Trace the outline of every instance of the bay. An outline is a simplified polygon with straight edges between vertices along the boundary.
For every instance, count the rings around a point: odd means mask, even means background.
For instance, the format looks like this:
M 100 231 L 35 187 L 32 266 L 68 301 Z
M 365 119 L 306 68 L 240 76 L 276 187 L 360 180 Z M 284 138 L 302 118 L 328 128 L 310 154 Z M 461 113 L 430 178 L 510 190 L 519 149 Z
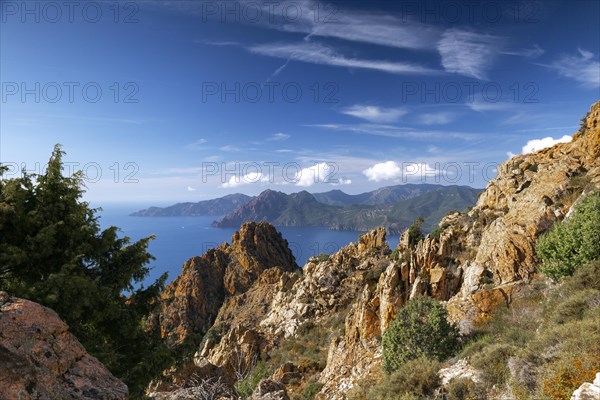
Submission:
M 198 217 L 133 217 L 128 214 L 145 207 L 128 205 L 102 205 L 99 222 L 102 229 L 112 226 L 120 227 L 121 236 L 128 236 L 134 241 L 154 234 L 157 238 L 149 243 L 149 251 L 156 259 L 149 264 L 153 268 L 145 283 L 151 283 L 164 272 L 169 272 L 169 282 L 178 276 L 185 261 L 195 256 L 200 256 L 210 249 L 218 246 L 224 242 L 230 243 L 232 235 L 238 229 L 230 228 L 215 228 L 210 225 L 220 216 Z M 290 248 L 296 259 L 298 265 L 303 266 L 310 257 L 325 253 L 330 254 L 334 253 L 351 242 L 356 242 L 360 234 L 365 232 L 351 231 L 333 231 L 326 228 L 304 227 L 276 227 L 287 241 Z M 395 237 L 388 237 L 388 243 L 392 249 L 396 247 L 399 240 Z

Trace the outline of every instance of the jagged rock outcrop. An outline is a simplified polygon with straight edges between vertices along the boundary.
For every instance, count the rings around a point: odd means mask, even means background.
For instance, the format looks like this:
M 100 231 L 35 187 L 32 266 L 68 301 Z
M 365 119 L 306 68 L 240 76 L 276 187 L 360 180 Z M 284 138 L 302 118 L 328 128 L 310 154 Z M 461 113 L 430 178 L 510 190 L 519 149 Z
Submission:
M 116 378 L 95 358 L 89 355 L 79 341 L 68 331 L 68 327 L 54 311 L 31 301 L 10 297 L 4 292 L 0 292 L 0 399 L 124 399 L 128 398 L 128 390 L 125 384 Z
M 440 375 L 442 385 L 448 385 L 452 379 L 468 379 L 474 382 L 478 382 L 482 381 L 482 373 L 474 368 L 468 363 L 467 359 L 461 359 L 446 368 L 442 368 L 439 372 L 439 377 Z
M 450 315 L 463 331 L 469 331 L 472 324 L 489 316 L 493 308 L 501 304 L 510 304 L 512 297 L 518 295 L 534 273 L 535 254 L 534 247 L 537 238 L 551 227 L 554 222 L 564 217 L 587 186 L 600 184 L 600 102 L 592 106 L 582 129 L 574 137 L 571 143 L 561 144 L 533 153 L 515 157 L 500 166 L 498 177 L 491 181 L 478 200 L 477 205 L 467 213 L 451 213 L 441 221 L 439 230 L 414 244 L 408 232 L 403 233 L 395 256 L 381 275 L 376 290 L 366 285 L 354 301 L 347 318 L 344 337 L 333 339 L 326 367 L 319 379 L 325 385 L 321 392 L 323 398 L 342 399 L 346 391 L 357 381 L 377 372 L 380 362 L 380 345 L 373 341 L 374 328 L 384 332 L 398 309 L 410 298 L 423 294 L 447 301 Z
M 386 246 L 384 229 L 374 230 L 329 257 L 312 257 L 301 271 L 282 266 L 287 258 L 284 243 L 278 240 L 265 248 L 255 241 L 245 246 L 246 228 L 232 242 L 189 262 L 164 298 L 176 303 L 172 311 L 182 314 L 162 326 L 166 335 L 184 336 L 190 332 L 203 332 L 213 324 L 196 355 L 194 368 L 209 365 L 231 377 L 251 364 L 259 357 L 266 357 L 282 343 L 300 337 L 306 324 L 324 325 L 333 319 L 344 320 L 344 328 L 328 330 L 327 362 L 316 371 L 290 362 L 275 367 L 269 381 L 283 384 L 291 396 L 302 381 L 316 376 L 321 387 L 318 399 L 345 399 L 347 391 L 363 379 L 377 380 L 381 373 L 381 336 L 393 320 L 399 308 L 414 296 L 427 295 L 446 302 L 450 316 L 465 333 L 475 324 L 489 317 L 496 306 L 511 304 L 512 299 L 525 293 L 534 274 L 535 257 L 534 246 L 539 236 L 568 214 L 581 194 L 600 184 L 600 103 L 593 105 L 584 126 L 572 141 L 533 153 L 517 156 L 498 166 L 498 177 L 492 180 L 473 208 L 466 212 L 452 212 L 440 222 L 439 229 L 419 241 L 406 232 L 402 235 L 398 248 L 393 252 Z M 468 376 L 475 380 L 479 374 L 463 362 L 450 367 L 443 376 Z M 511 378 L 527 383 L 519 368 L 522 363 L 512 360 Z M 206 305 L 210 290 L 215 290 L 216 305 Z M 268 261 L 256 256 L 256 252 L 270 255 Z
M 162 336 L 168 338 L 175 344 L 181 344 L 193 335 L 204 334 L 213 324 L 224 301 L 232 296 L 246 292 L 258 278 L 262 272 L 270 268 L 276 268 L 282 271 L 292 272 L 298 269 L 293 255 L 279 232 L 271 224 L 250 222 L 245 224 L 233 235 L 231 244 L 224 243 L 215 249 L 211 249 L 202 256 L 190 259 L 184 265 L 181 275 L 165 288 L 162 295 L 163 305 L 161 312 L 155 317 L 154 325 L 160 327 Z

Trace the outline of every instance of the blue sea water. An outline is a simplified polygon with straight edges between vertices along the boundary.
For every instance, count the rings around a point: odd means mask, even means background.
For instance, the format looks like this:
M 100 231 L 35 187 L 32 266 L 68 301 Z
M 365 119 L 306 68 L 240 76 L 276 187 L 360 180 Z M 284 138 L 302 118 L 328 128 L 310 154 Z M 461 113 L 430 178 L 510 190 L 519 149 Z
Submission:
M 164 272 L 170 273 L 168 281 L 172 281 L 180 274 L 183 263 L 190 258 L 200 255 L 224 242 L 230 242 L 232 236 L 236 229 L 230 228 L 217 228 L 211 227 L 211 223 L 220 217 L 133 217 L 128 215 L 144 206 L 103 205 L 100 214 L 100 225 L 104 229 L 110 226 L 118 226 L 121 230 L 121 234 L 136 240 L 152 235 L 157 237 L 150 243 L 149 252 L 157 259 L 150 263 L 152 270 L 146 282 L 152 282 Z M 299 266 L 303 266 L 310 257 L 324 253 L 331 254 L 350 243 L 356 241 L 363 232 L 351 231 L 333 231 L 326 228 L 300 227 L 277 227 L 288 242 Z M 388 242 L 391 248 L 395 248 L 398 243 L 398 237 L 388 237 Z

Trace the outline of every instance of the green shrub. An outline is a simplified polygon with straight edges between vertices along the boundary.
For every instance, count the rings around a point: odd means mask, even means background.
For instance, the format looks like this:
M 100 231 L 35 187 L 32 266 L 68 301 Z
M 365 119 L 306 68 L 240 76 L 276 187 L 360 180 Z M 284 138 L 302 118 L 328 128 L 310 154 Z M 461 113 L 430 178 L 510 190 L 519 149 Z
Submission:
M 586 289 L 574 293 L 566 299 L 558 304 L 553 312 L 552 319 L 555 324 L 563 324 L 570 321 L 580 320 L 584 318 L 586 314 L 592 311 L 598 312 L 598 305 L 600 305 L 600 291 L 593 289 Z
M 536 248 L 536 253 L 542 261 L 540 269 L 545 275 L 554 280 L 559 280 L 574 273 L 576 268 L 600 258 L 600 191 L 588 195 L 577 204 L 573 216 L 567 220 L 556 223 L 550 231 L 539 239 Z
M 316 380 L 312 378 L 308 383 L 303 390 L 301 399 L 304 400 L 311 400 L 315 398 L 315 397 L 320 391 L 324 385 Z
M 442 231 L 443 230 L 439 228 L 435 228 L 437 229 L 432 230 L 429 235 L 432 239 L 439 239 L 441 235 Z
M 409 239 L 409 243 L 410 245 L 414 245 L 419 241 L 424 238 L 424 235 L 422 231 L 422 226 L 424 222 L 424 218 L 419 216 L 409 228 L 408 231 Z
M 269 369 L 266 363 L 262 359 L 255 364 L 242 380 L 238 381 L 235 385 L 235 388 L 240 398 L 244 400 L 251 396 L 258 384 L 261 380 L 268 377 L 270 373 Z
M 382 343 L 383 349 L 383 368 L 385 372 L 390 373 L 396 370 L 408 361 L 421 357 L 426 357 L 441 360 L 451 355 L 458 347 L 458 329 L 447 321 L 447 311 L 441 303 L 431 298 L 420 297 L 410 301 L 403 307 L 399 311 L 393 322 L 383 335 Z
M 330 257 L 331 256 L 325 253 L 322 253 L 317 256 L 318 263 L 319 262 L 325 262 L 329 261 Z
M 453 378 L 448 384 L 445 389 L 446 399 L 449 400 L 487 400 L 487 394 L 481 384 L 476 384 L 473 380 L 466 378 Z
M 564 282 L 563 290 L 567 293 L 569 293 L 585 289 L 591 289 L 600 290 L 600 260 L 598 260 L 582 266 L 577 269 L 572 277 Z
M 464 358 L 469 357 L 476 353 L 480 351 L 494 341 L 493 335 L 476 332 L 470 337 L 468 342 L 464 346 L 457 357 L 459 358 Z
M 590 112 L 587 112 L 586 115 L 583 116 L 580 121 L 580 125 L 577 133 L 584 135 L 587 131 L 587 119 L 589 116 Z
M 220 325 L 216 325 L 210 328 L 206 333 L 203 339 L 203 340 L 208 341 L 214 341 L 215 343 L 219 343 L 224 334 L 229 330 L 229 325 L 227 324 L 224 324 Z
M 508 358 L 514 354 L 516 350 L 514 346 L 501 343 L 496 343 L 486 347 L 481 351 L 473 356 L 470 363 L 476 368 L 482 370 L 484 378 L 490 385 L 499 385 L 504 383 L 508 377 L 509 373 L 507 365 Z
M 390 375 L 386 375 L 382 381 L 375 384 L 368 381 L 360 384 L 347 394 L 350 400 L 397 400 L 401 399 L 406 400 L 424 398 L 432 395 L 437 388 L 442 384 L 438 374 L 439 368 L 439 362 L 423 357 L 417 359 L 409 361 L 403 364 L 394 372 Z
M 527 169 L 532 172 L 538 172 L 538 164 L 531 164 Z

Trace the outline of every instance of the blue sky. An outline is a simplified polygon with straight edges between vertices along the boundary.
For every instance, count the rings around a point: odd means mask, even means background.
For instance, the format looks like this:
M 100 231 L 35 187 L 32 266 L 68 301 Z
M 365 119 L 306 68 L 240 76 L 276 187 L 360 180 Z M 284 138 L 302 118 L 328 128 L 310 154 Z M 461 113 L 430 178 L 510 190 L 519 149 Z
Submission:
M 122 2 L 102 1 L 61 2 L 1 1 L 0 62 L 2 87 L 0 133 L 0 158 L 15 176 L 23 166 L 33 172 L 43 167 L 55 143 L 63 144 L 69 168 L 83 168 L 89 177 L 86 197 L 96 203 L 123 202 L 166 204 L 178 201 L 197 201 L 237 192 L 256 194 L 268 188 L 287 192 L 341 189 L 351 194 L 405 182 L 456 183 L 480 187 L 495 175 L 495 166 L 510 156 L 565 140 L 577 130 L 580 118 L 600 96 L 600 3 L 595 1 L 507 1 L 473 2 L 311 1 L 265 2 L 153 1 Z

